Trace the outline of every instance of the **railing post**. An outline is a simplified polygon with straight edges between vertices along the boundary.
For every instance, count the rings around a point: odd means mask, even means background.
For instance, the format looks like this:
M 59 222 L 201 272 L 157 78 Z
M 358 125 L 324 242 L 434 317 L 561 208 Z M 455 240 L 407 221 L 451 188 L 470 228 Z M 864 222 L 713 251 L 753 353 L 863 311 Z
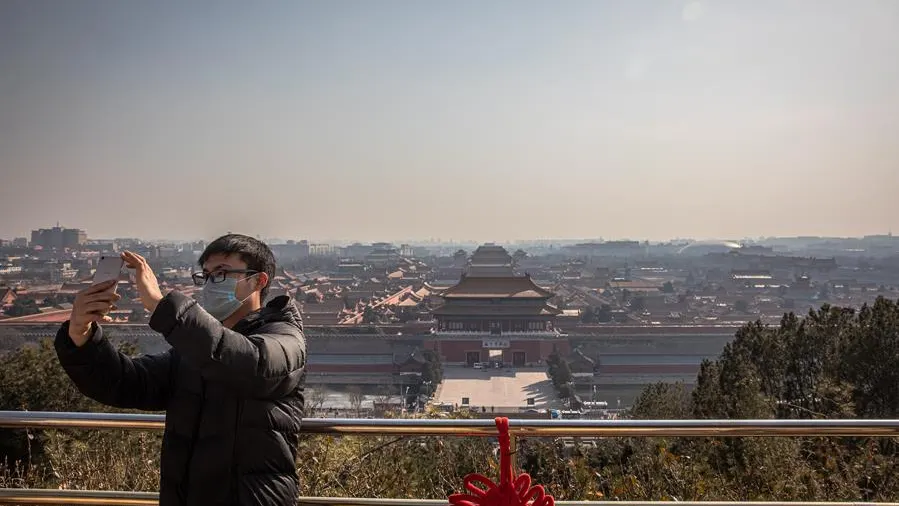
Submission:
M 510 454 L 515 457 L 513 462 L 518 462 L 517 454 L 519 446 L 519 438 L 523 436 L 517 434 L 515 430 L 509 430 L 510 444 Z

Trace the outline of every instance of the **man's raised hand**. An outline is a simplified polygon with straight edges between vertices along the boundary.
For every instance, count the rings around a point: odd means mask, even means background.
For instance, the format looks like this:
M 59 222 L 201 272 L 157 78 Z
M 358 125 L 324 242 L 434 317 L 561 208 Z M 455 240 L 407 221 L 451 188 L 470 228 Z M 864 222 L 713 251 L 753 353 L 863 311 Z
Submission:
M 112 320 L 107 314 L 114 307 L 114 303 L 120 299 L 119 295 L 112 291 L 116 280 L 110 280 L 84 289 L 77 294 L 73 306 L 69 326 L 69 335 L 76 346 L 83 346 L 91 336 L 92 324 Z
M 143 306 L 153 314 L 159 302 L 163 299 L 156 276 L 147 262 L 142 256 L 129 251 L 121 253 L 121 257 L 128 268 L 134 270 L 135 280 L 135 286 L 138 291 Z

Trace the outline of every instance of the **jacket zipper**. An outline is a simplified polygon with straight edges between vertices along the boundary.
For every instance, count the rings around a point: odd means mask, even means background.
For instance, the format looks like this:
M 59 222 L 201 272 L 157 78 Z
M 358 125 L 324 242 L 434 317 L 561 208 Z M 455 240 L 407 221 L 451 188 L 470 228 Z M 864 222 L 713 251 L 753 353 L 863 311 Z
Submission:
M 244 404 L 244 400 L 237 399 L 237 404 L 234 431 L 234 438 L 233 442 L 231 463 L 232 469 L 231 500 L 234 504 L 238 504 L 239 485 L 240 471 L 237 458 L 238 457 L 237 452 L 239 442 L 238 437 L 240 430 L 240 426 Z
M 232 454 L 231 459 L 231 482 L 230 486 L 231 496 L 231 504 L 239 504 L 239 482 L 240 472 L 237 460 L 238 437 L 240 430 L 240 426 L 244 404 L 244 400 L 236 397 L 236 412 L 234 421 Z M 236 324 L 232 330 L 243 335 L 249 330 L 248 326 L 243 321 Z
M 200 428 L 201 427 L 203 412 L 205 411 L 206 397 L 206 382 L 201 377 L 200 382 L 200 395 L 201 399 L 200 404 L 200 410 L 193 429 L 191 444 L 184 481 L 185 487 L 184 495 L 186 500 L 190 502 L 189 492 L 190 488 L 190 471 L 194 455 L 198 440 Z

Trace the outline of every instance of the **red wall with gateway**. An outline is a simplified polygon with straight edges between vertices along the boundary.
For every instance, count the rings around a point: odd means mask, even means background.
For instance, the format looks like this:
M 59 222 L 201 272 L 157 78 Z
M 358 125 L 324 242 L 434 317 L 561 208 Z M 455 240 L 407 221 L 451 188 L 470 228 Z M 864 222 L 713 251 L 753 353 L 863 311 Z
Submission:
M 307 369 L 310 373 L 392 373 L 396 371 L 396 367 L 391 364 L 308 364 Z
M 462 341 L 460 340 L 442 341 L 437 340 L 438 351 L 442 362 L 466 362 L 466 353 L 470 351 L 482 351 L 482 360 L 486 360 L 486 352 L 483 348 L 481 340 L 470 340 Z
M 567 340 L 523 340 L 519 341 L 511 340 L 510 348 L 503 350 L 503 359 L 507 362 L 512 362 L 513 352 L 522 351 L 526 353 L 526 362 L 531 363 L 543 362 L 553 351 L 554 347 L 564 357 L 570 353 L 570 347 Z M 484 349 L 481 340 L 441 340 L 435 340 L 437 350 L 443 362 L 452 363 L 466 363 L 467 352 L 481 351 L 481 361 L 487 361 L 488 355 L 488 350 Z

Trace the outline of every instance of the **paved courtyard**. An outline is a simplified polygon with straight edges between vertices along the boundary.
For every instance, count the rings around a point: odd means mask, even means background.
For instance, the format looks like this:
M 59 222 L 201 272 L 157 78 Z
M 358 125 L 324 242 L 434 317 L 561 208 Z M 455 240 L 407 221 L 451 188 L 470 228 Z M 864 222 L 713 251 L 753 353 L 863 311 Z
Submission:
M 558 408 L 561 404 L 557 397 L 550 379 L 543 368 L 491 369 L 476 369 L 469 367 L 443 367 L 443 381 L 434 399 L 435 403 L 448 403 L 462 405 L 462 397 L 468 397 L 471 406 L 491 408 L 532 408 L 539 409 Z M 527 406 L 528 397 L 533 397 L 535 401 L 534 406 Z

